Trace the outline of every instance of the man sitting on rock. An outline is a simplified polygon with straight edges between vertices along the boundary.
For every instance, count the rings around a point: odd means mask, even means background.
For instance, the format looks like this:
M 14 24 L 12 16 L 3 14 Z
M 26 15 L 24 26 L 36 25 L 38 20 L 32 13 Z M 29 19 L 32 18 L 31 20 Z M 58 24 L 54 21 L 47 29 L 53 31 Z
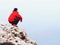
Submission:
M 22 22 L 22 17 L 19 13 L 17 8 L 14 8 L 13 12 L 11 13 L 8 19 L 8 22 L 14 26 L 18 26 L 17 25 L 20 19 L 20 22 Z

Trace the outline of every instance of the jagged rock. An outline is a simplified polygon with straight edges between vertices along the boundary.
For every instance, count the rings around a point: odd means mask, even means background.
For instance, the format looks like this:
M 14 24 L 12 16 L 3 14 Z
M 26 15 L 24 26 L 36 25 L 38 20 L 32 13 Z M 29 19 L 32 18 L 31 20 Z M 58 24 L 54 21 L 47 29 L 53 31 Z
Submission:
M 15 27 L 11 25 L 4 24 L 0 24 L 0 30 L 4 33 L 0 33 L 0 45 L 37 45 L 35 41 L 30 39 L 27 35 L 27 34 L 24 29 L 18 28 L 20 27 Z

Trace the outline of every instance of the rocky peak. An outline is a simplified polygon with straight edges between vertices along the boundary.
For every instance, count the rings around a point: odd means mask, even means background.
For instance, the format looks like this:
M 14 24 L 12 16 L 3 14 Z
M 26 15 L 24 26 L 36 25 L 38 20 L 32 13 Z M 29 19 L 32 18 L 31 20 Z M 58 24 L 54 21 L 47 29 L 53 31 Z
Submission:
M 1 31 L 0 36 L 0 45 L 37 45 L 36 42 L 28 37 L 27 34 L 24 29 L 18 28 L 20 27 L 15 27 L 11 25 L 4 24 L 0 24 L 0 33 Z

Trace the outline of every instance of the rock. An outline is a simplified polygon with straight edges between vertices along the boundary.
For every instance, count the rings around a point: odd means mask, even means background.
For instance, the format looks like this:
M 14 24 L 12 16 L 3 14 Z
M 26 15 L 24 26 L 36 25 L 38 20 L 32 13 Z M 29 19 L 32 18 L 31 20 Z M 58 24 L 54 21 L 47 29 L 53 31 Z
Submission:
M 0 31 L 1 29 L 3 33 L 0 33 L 0 45 L 37 45 L 35 41 L 30 39 L 27 35 L 27 34 L 24 29 L 18 28 L 20 27 L 15 27 L 11 25 L 4 24 L 0 24 Z

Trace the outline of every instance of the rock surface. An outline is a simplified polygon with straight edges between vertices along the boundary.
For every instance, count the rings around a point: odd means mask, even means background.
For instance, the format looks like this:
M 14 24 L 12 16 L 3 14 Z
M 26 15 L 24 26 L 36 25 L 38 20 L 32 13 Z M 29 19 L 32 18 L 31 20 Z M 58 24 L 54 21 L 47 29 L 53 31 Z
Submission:
M 4 24 L 0 24 L 0 45 L 37 45 L 35 41 L 30 39 L 27 35 L 27 34 L 24 29 L 18 28 L 20 27 L 15 27 L 11 25 Z

